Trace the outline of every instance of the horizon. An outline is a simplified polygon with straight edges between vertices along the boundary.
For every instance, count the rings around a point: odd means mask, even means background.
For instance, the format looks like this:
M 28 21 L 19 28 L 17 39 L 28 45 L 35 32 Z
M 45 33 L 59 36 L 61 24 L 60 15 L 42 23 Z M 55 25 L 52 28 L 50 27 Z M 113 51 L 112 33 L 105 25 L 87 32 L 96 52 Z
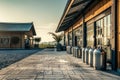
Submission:
M 0 0 L 0 7 L 1 11 L 0 18 L 1 16 L 0 21 L 1 22 L 5 22 L 14 23 L 14 22 L 18 23 L 22 23 L 33 22 L 35 29 L 35 30 L 37 34 L 35 37 L 41 37 L 41 42 L 48 42 L 55 41 L 51 38 L 53 37 L 49 35 L 48 32 L 55 32 L 55 28 L 56 29 L 58 24 L 60 20 L 66 5 L 67 1 L 68 0 Z

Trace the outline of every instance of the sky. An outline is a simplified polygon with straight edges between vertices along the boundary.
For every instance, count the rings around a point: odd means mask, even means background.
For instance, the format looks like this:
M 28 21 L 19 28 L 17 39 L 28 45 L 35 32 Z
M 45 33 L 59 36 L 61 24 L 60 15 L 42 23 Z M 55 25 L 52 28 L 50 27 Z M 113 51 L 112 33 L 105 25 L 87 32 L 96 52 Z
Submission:
M 52 38 L 52 36 L 47 33 L 50 32 L 55 32 L 56 29 L 61 18 L 67 2 L 67 0 L 0 0 L 0 22 L 33 22 L 34 24 L 37 35 L 37 37 L 41 37 L 41 42 L 45 42 L 54 41 Z

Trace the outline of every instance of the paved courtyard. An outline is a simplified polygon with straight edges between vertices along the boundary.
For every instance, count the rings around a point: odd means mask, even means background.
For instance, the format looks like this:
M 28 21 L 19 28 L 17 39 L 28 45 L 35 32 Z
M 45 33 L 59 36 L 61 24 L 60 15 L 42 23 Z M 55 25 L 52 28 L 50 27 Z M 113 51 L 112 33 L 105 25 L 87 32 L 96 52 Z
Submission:
M 88 67 L 90 66 L 83 63 L 82 63 L 81 59 L 79 59 L 72 57 L 73 56 L 65 53 L 67 52 L 57 52 L 47 49 L 44 50 L 39 52 L 38 52 L 24 59 L 9 66 L 0 70 L 0 80 L 120 80 L 120 76 L 105 72 L 101 71 L 94 70 L 92 67 Z

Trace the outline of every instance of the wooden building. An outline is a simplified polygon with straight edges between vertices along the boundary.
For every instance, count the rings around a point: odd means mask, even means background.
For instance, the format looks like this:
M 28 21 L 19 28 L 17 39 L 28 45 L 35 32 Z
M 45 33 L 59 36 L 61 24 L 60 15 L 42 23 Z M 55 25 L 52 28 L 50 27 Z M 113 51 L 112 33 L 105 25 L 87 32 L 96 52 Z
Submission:
M 117 59 L 118 63 L 117 61 L 119 70 L 120 73 L 120 0 L 116 0 L 115 2 L 116 6 L 115 5 L 115 10 L 116 14 L 115 12 L 116 17 L 115 22 L 116 30 L 116 34 L 115 35 L 117 40 L 116 43 L 117 55 Z
M 56 32 L 64 31 L 65 34 L 64 39 L 65 39 L 64 41 L 66 46 L 78 46 L 83 48 L 84 47 L 90 47 L 92 48 L 97 47 L 101 47 L 106 49 L 107 51 L 107 59 L 110 64 L 111 62 L 111 66 L 112 70 L 116 70 L 120 72 L 120 34 L 119 36 L 120 30 L 120 0 L 68 0 L 68 2 L 65 9 L 62 17 L 60 21 L 56 30 Z
M 25 47 L 26 40 L 29 40 L 29 43 L 30 47 L 33 47 L 33 40 L 32 39 L 35 34 L 36 36 L 36 34 L 33 23 L 0 23 L 0 49 L 24 49 Z M 17 37 L 19 39 L 14 39 Z M 17 40 L 19 41 L 16 41 Z

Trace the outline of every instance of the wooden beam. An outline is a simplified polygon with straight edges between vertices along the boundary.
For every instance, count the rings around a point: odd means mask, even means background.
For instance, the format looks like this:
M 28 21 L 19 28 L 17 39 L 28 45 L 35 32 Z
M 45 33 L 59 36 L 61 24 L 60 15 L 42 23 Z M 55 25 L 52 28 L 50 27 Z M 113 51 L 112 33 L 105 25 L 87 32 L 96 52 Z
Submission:
M 77 3 L 72 5 L 71 8 L 75 7 L 84 3 L 89 2 L 92 0 L 83 0 Z
M 112 1 L 110 1 L 107 3 L 106 4 L 95 11 L 89 16 L 85 16 L 85 22 L 86 22 L 91 19 L 98 15 L 107 9 L 112 6 Z

